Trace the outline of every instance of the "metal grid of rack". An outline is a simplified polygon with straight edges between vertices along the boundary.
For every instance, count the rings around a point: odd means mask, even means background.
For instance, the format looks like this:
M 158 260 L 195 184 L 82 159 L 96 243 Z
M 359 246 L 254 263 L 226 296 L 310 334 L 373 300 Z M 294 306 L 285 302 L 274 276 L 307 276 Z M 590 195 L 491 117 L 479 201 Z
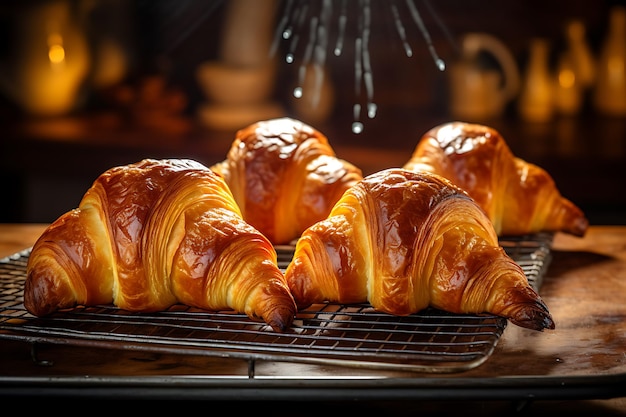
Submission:
M 490 356 L 507 324 L 506 319 L 491 315 L 458 315 L 430 308 L 409 316 L 399 317 L 375 311 L 368 304 L 354 305 L 322 304 L 299 312 L 291 328 L 283 333 L 276 332 L 264 323 L 252 321 L 247 316 L 230 311 L 210 312 L 181 305 L 174 305 L 166 311 L 155 313 L 133 313 L 108 305 L 88 307 L 80 306 L 40 318 L 30 315 L 23 306 L 23 290 L 27 260 L 31 251 L 27 250 L 0 260 L 0 338 L 28 341 L 34 343 L 57 343 L 94 346 L 115 349 L 132 349 L 245 359 L 253 363 L 258 360 L 326 364 L 374 369 L 391 369 L 435 373 L 459 372 L 479 366 Z M 501 239 L 501 245 L 522 268 L 533 287 L 538 290 L 550 260 L 551 234 L 536 235 Z M 292 246 L 277 247 L 280 268 L 285 268 L 294 252 Z

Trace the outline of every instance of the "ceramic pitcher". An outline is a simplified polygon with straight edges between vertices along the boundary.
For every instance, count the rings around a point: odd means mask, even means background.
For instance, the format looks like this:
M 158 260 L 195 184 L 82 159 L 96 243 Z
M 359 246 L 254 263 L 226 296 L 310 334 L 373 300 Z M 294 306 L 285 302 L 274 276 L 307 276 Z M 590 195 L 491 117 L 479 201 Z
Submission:
M 520 85 L 520 76 L 518 68 L 510 50 L 497 38 L 487 33 L 469 33 L 462 38 L 460 59 L 451 65 L 449 78 L 450 84 L 450 112 L 454 117 L 468 121 L 488 119 L 500 116 L 508 103 L 516 96 Z M 490 54 L 497 64 L 497 68 L 489 67 L 481 64 L 478 56 L 482 53 Z

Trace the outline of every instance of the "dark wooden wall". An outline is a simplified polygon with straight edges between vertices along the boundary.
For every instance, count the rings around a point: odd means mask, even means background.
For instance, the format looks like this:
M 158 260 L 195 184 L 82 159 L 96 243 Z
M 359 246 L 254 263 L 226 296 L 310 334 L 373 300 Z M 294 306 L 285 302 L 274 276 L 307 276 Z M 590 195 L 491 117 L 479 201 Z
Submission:
M 82 128 L 70 128 L 67 134 L 32 128 L 33 120 L 23 113 L 6 97 L 0 97 L 0 121 L 5 125 L 5 133 L 0 139 L 0 174 L 7 196 L 0 211 L 0 221 L 51 221 L 64 210 L 75 206 L 85 190 L 100 172 L 113 165 L 132 162 L 141 157 L 196 157 L 207 163 L 215 162 L 224 156 L 235 131 L 213 132 L 198 128 L 185 137 L 167 138 L 154 131 L 110 131 L 79 122 L 108 108 L 98 95 L 87 91 L 81 107 L 71 116 Z M 365 121 L 365 130 L 360 134 L 351 133 L 352 107 L 356 100 L 354 74 L 354 52 L 349 43 L 341 57 L 328 56 L 328 77 L 335 93 L 333 111 L 326 120 L 315 123 L 315 127 L 325 132 L 340 155 L 361 165 L 366 173 L 405 160 L 423 132 L 438 124 L 450 121 L 448 73 L 437 69 L 421 33 L 408 15 L 405 1 L 370 0 L 372 13 L 370 47 L 374 84 L 374 99 L 378 106 L 376 118 Z M 626 223 L 626 198 L 621 190 L 626 181 L 623 170 L 626 160 L 626 121 L 622 118 L 607 118 L 597 114 L 587 102 L 581 114 L 574 118 L 557 117 L 545 124 L 530 124 L 519 118 L 513 101 L 501 117 L 484 122 L 500 130 L 516 154 L 549 170 L 564 194 L 585 209 L 595 223 Z M 194 71 L 200 63 L 218 58 L 220 34 L 226 3 L 222 1 L 173 1 L 110 0 L 96 3 L 106 11 L 107 3 L 123 10 L 125 19 L 99 11 L 101 20 L 93 20 L 92 35 L 113 28 L 109 22 L 125 23 L 123 40 L 131 53 L 131 67 L 125 82 L 134 85 L 148 75 L 156 74 L 184 93 L 188 102 L 183 114 L 193 122 L 198 107 L 205 99 L 198 86 Z M 458 58 L 456 42 L 463 33 L 486 32 L 501 39 L 511 50 L 520 69 L 525 67 L 529 42 L 537 36 L 551 41 L 553 59 L 562 49 L 564 25 L 572 18 L 584 22 L 592 50 L 597 53 L 607 31 L 608 14 L 611 6 L 626 4 L 612 0 L 539 1 L 531 0 L 490 1 L 432 0 L 428 2 L 415 0 L 436 51 L 445 62 L 452 63 Z M 297 75 L 297 67 L 280 61 L 274 97 L 293 115 L 291 94 Z M 41 1 L 28 1 L 0 6 L 0 26 L 8 41 L 0 50 L 2 60 L 10 59 L 11 25 L 22 10 Z M 410 58 L 405 55 L 394 26 L 390 7 L 393 3 L 402 11 L 402 17 L 413 52 Z M 348 12 L 347 39 L 356 32 L 361 10 L 359 0 L 347 0 Z M 282 41 L 278 54 L 283 57 L 290 45 Z M 314 11 L 321 1 L 295 2 L 301 5 L 307 2 Z M 429 10 L 430 5 L 444 26 L 444 31 Z M 333 0 L 333 11 L 338 12 L 341 1 Z M 279 7 L 277 20 L 284 10 Z

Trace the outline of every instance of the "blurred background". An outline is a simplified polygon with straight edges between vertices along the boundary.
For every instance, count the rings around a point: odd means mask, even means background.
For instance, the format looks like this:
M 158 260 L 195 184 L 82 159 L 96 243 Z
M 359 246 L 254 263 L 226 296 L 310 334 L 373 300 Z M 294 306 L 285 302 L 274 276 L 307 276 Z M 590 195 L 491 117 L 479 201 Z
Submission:
M 406 163 L 421 136 L 433 126 L 455 120 L 485 124 L 499 130 L 515 155 L 544 168 L 551 174 L 562 194 L 584 209 L 592 224 L 626 224 L 626 2 L 580 0 L 438 1 L 334 0 L 29 0 L 0 4 L 0 122 L 0 177 L 3 197 L 0 206 L 0 222 L 50 222 L 77 205 L 87 188 L 105 169 L 147 158 L 193 158 L 207 165 L 223 160 L 238 130 L 256 121 L 285 116 L 297 118 L 325 133 L 338 156 L 358 165 L 365 174 Z

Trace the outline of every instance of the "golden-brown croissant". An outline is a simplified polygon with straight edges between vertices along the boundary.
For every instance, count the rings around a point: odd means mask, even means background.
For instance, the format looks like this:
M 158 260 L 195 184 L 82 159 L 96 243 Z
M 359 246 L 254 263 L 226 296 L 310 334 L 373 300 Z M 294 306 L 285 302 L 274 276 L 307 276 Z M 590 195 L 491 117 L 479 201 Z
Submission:
M 416 171 L 430 171 L 444 176 L 465 190 L 486 212 L 493 223 L 498 235 L 520 235 L 541 232 L 563 232 L 582 237 L 588 228 L 588 221 L 580 208 L 560 194 L 552 177 L 543 169 L 514 156 L 504 139 L 496 130 L 483 125 L 458 122 L 452 122 L 435 127 L 425 134 L 418 143 L 412 155 L 403 168 Z
M 481 208 L 461 189 L 443 177 L 429 172 L 414 172 L 397 168 L 384 170 L 368 176 L 345 193 L 332 210 L 328 217 L 305 230 L 296 244 L 294 256 L 286 270 L 285 277 L 299 308 L 323 302 L 354 303 L 368 302 L 377 310 L 396 315 L 405 315 L 417 312 L 429 306 L 454 313 L 488 313 L 508 318 L 514 324 L 535 330 L 552 329 L 555 324 L 545 304 L 529 284 L 521 267 L 510 258 L 500 246 L 493 226 Z
M 326 217 L 335 203 L 347 189 L 363 177 L 361 170 L 347 161 L 337 158 L 325 135 L 310 126 L 290 118 L 279 118 L 255 123 L 237 132 L 236 136 L 225 160 L 210 167 L 224 177 L 240 207 L 244 219 L 259 230 L 274 244 L 285 244 L 298 237 L 305 228 Z
M 177 303 L 209 310 L 233 310 L 247 314 L 251 319 L 262 319 L 276 330 L 284 330 L 290 326 L 297 310 L 282 273 L 277 264 L 277 254 L 270 242 L 256 229 L 244 221 L 231 193 L 224 181 L 206 166 L 191 160 L 147 160 L 112 168 L 100 175 L 83 197 L 78 207 L 61 216 L 47 228 L 33 246 L 27 266 L 27 275 L 24 291 L 24 305 L 33 315 L 40 316 L 77 305 L 114 304 L 123 309 L 139 312 L 161 311 Z

